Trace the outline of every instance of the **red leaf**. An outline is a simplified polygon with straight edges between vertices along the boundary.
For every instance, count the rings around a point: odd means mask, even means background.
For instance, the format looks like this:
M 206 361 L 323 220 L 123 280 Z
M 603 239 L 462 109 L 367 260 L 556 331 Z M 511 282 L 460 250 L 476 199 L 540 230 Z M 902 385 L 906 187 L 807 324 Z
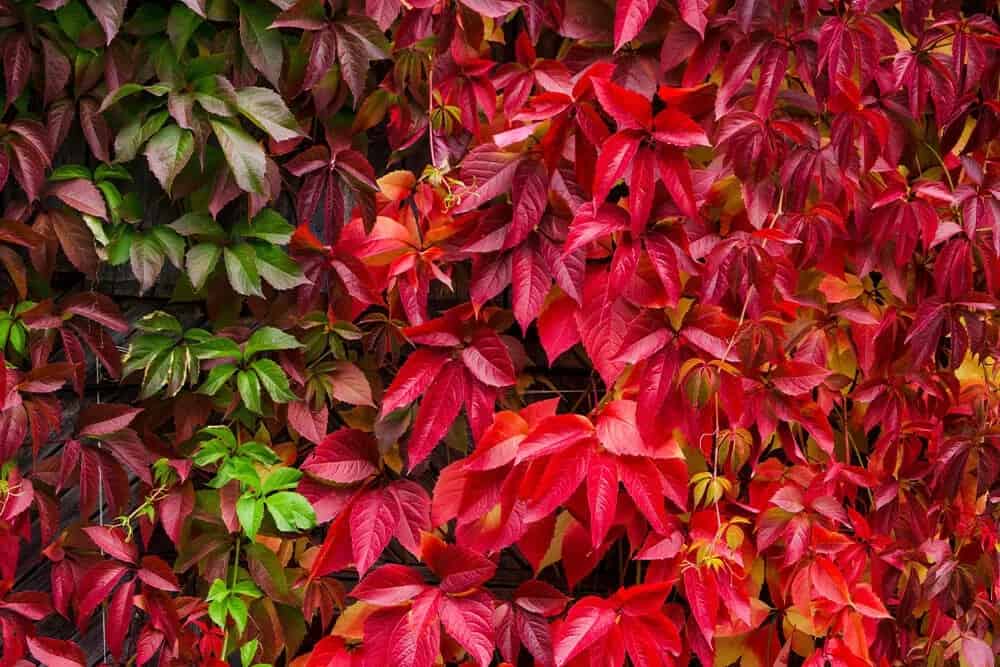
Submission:
M 319 444 L 325 436 L 329 422 L 329 410 L 325 404 L 317 411 L 312 411 L 306 401 L 294 401 L 288 404 L 287 415 L 289 425 L 300 435 L 311 442 Z
M 708 0 L 678 0 L 678 5 L 681 16 L 685 23 L 695 30 L 704 40 L 705 31 L 708 21 L 704 13 L 709 4 Z
M 417 483 L 407 480 L 399 480 L 390 485 L 387 490 L 395 501 L 398 521 L 394 534 L 401 545 L 415 556 L 419 556 L 421 536 L 422 532 L 431 530 L 431 500 L 426 491 Z
M 655 190 L 655 173 L 656 161 L 652 150 L 644 147 L 637 152 L 635 160 L 632 166 L 632 174 L 629 184 L 629 202 L 631 229 L 634 237 L 638 236 L 645 228 L 653 206 Z
M 142 412 L 143 408 L 136 408 L 122 404 L 96 403 L 88 406 L 81 411 L 79 418 L 79 436 L 102 436 L 114 433 L 128 427 L 138 414 Z
M 34 58 L 27 32 L 13 31 L 6 36 L 3 45 L 3 64 L 6 89 L 4 110 L 6 110 L 21 94 L 29 79 Z
M 106 36 L 107 43 L 109 46 L 117 33 L 123 21 L 127 0 L 87 0 L 87 4 L 90 8 L 97 18 Z
M 396 507 L 392 497 L 383 489 L 375 489 L 365 493 L 356 500 L 351 511 L 351 530 L 352 552 L 357 570 L 362 576 L 380 556 L 390 541 L 397 525 L 398 517 L 395 512 Z
M 815 560 L 810 569 L 812 584 L 818 595 L 840 606 L 845 606 L 851 603 L 850 594 L 846 580 L 838 567 L 828 559 L 820 557 Z
M 32 655 L 46 667 L 86 667 L 87 663 L 82 650 L 70 641 L 54 639 L 46 637 L 34 637 L 28 636 L 26 640 Z
M 114 588 L 129 570 L 124 566 L 114 561 L 98 561 L 85 572 L 79 586 L 79 592 L 81 596 L 77 604 L 78 619 L 82 622 L 86 622 L 94 611 L 111 593 Z
M 641 136 L 633 130 L 624 130 L 615 134 L 605 141 L 601 148 L 595 168 L 593 188 L 593 197 L 595 204 L 603 203 L 616 182 L 623 178 L 632 164 L 640 145 Z
M 462 0 L 462 3 L 477 13 L 492 18 L 500 18 L 520 8 L 521 3 L 515 0 Z
M 465 379 L 465 368 L 459 361 L 449 361 L 441 370 L 422 398 L 407 446 L 408 469 L 412 469 L 426 458 L 445 435 L 458 415 L 466 394 Z
M 516 381 L 513 364 L 507 347 L 495 332 L 487 330 L 479 330 L 473 336 L 468 346 L 462 350 L 461 357 L 466 367 L 475 378 L 486 385 L 497 387 L 503 387 L 511 385 Z
M 421 545 L 421 559 L 441 580 L 438 589 L 449 594 L 461 594 L 481 586 L 493 577 L 496 571 L 496 564 L 481 554 L 460 546 L 448 544 L 429 533 L 424 533 Z
M 89 526 L 82 529 L 93 542 L 104 552 L 121 561 L 135 565 L 138 559 L 138 552 L 135 543 L 125 541 L 124 531 L 118 528 L 112 528 L 104 526 Z
M 518 611 L 515 615 L 514 623 L 518 637 L 530 654 L 544 667 L 553 665 L 553 652 L 551 632 L 549 625 L 544 618 L 536 614 Z
M 411 404 L 426 391 L 433 382 L 442 368 L 451 357 L 448 351 L 430 348 L 418 348 L 409 356 L 404 364 L 398 371 L 383 398 L 380 414 L 384 416 L 403 406 Z
M 599 455 L 592 458 L 587 477 L 587 494 L 590 513 L 590 527 L 592 544 L 595 548 L 602 543 L 615 517 L 619 487 L 617 466 L 613 460 L 603 455 Z
M 528 242 L 515 248 L 512 255 L 512 292 L 513 312 L 521 328 L 522 333 L 526 333 L 530 324 L 541 312 L 553 280 L 546 269 L 544 258 L 533 243 Z
M 377 606 L 394 606 L 413 599 L 428 587 L 416 570 L 408 567 L 396 564 L 385 564 L 367 575 L 351 592 L 352 597 Z
M 664 497 L 667 493 L 666 484 L 662 474 L 653 462 L 647 458 L 621 455 L 618 459 L 619 469 L 619 476 L 625 488 L 637 507 L 650 524 L 652 528 L 661 534 L 670 533 L 669 522 L 664 505 Z
M 970 667 L 991 667 L 995 665 L 995 656 L 994 652 L 989 644 L 981 638 L 972 636 L 963 636 L 961 642 L 961 650 L 962 656 Z
M 692 616 L 707 641 L 711 642 L 714 636 L 719 606 L 719 599 L 715 581 L 708 581 L 709 575 L 697 567 L 689 567 L 683 571 L 684 593 L 692 612 Z
M 116 303 L 107 295 L 95 292 L 83 292 L 70 296 L 61 302 L 63 313 L 81 316 L 104 326 L 118 333 L 126 333 L 129 329 L 128 323 L 121 317 L 120 310 Z
M 302 464 L 302 470 L 322 479 L 342 484 L 348 484 L 364 480 L 378 473 L 377 444 L 372 435 L 356 429 L 343 428 L 326 436 L 313 452 Z
M 562 612 L 569 600 L 565 595 L 548 583 L 536 580 L 530 580 L 521 584 L 514 593 L 514 603 L 524 611 L 545 616 L 555 616 Z
M 82 213 L 100 218 L 107 219 L 107 211 L 104 199 L 100 192 L 92 182 L 82 179 L 73 179 L 55 183 L 49 188 L 49 193 L 58 198 L 64 203 Z
M 777 390 L 788 396 L 800 396 L 809 392 L 821 384 L 833 373 L 819 365 L 800 361 L 790 360 L 782 363 L 771 378 L 773 385 Z
M 565 620 L 558 628 L 553 638 L 555 665 L 561 667 L 594 644 L 603 640 L 613 627 L 615 622 L 615 614 L 606 601 L 589 595 L 577 602 L 570 611 Z
M 149 586 L 164 591 L 175 592 L 180 590 L 180 585 L 170 566 L 162 559 L 157 556 L 143 556 L 141 563 L 140 568 L 137 572 L 139 579 Z
M 116 590 L 108 607 L 107 618 L 107 636 L 108 648 L 116 661 L 121 659 L 124 642 L 128 634 L 131 624 L 134 606 L 133 597 L 135 593 L 136 581 L 132 580 Z
M 603 79 L 593 78 L 593 85 L 594 92 L 603 109 L 615 120 L 619 133 L 623 130 L 649 130 L 652 125 L 652 106 L 648 99 L 633 91 Z
M 459 598 L 444 597 L 439 612 L 441 622 L 446 632 L 462 646 L 476 661 L 482 667 L 488 667 L 492 661 L 494 643 L 492 621 L 493 608 L 491 598 L 483 592 L 472 596 Z
M 856 585 L 851 593 L 852 605 L 859 613 L 869 618 L 892 618 L 882 601 L 875 593 L 869 584 L 862 583 Z
M 671 197 L 682 213 L 693 219 L 698 219 L 698 208 L 695 197 L 690 166 L 682 152 L 674 150 L 662 150 L 657 153 L 658 161 L 658 173 Z
M 557 289 L 548 300 L 539 317 L 538 324 L 539 336 L 550 366 L 554 364 L 557 358 L 567 350 L 580 341 L 580 336 L 574 321 L 578 306 L 576 302 Z
M 157 513 L 165 531 L 176 546 L 179 542 L 184 522 L 193 511 L 195 503 L 195 496 L 192 481 L 188 481 L 180 486 L 172 488 L 159 504 Z
M 540 222 L 548 202 L 549 174 L 542 162 L 535 160 L 522 160 L 514 171 L 512 199 L 514 209 L 511 223 L 505 236 L 502 249 L 507 250 L 518 246 L 527 238 Z
M 374 406 L 369 382 L 367 377 L 361 369 L 351 362 L 339 360 L 331 362 L 333 367 L 329 375 L 331 386 L 331 393 L 335 399 L 355 406 Z
M 565 414 L 552 416 L 542 420 L 533 428 L 521 443 L 518 449 L 517 458 L 518 462 L 558 453 L 579 442 L 595 436 L 594 425 L 585 416 L 574 414 Z
M 77 215 L 64 211 L 51 211 L 38 217 L 47 216 L 63 251 L 74 267 L 91 279 L 96 276 L 99 260 L 94 247 L 94 240 L 92 234 L 85 224 Z
M 614 39 L 615 51 L 619 50 L 624 44 L 632 40 L 639 34 L 658 4 L 657 0 L 626 0 L 616 3 L 616 9 L 614 25 Z

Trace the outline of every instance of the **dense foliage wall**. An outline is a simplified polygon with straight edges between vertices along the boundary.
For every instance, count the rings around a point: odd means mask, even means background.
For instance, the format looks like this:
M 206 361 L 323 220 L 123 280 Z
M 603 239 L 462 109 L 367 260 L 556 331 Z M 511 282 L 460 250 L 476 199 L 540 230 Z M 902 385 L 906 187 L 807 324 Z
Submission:
M 1000 650 L 1000 327 L 1000 36 L 997 5 L 940 0 L 183 0 L 0 0 L 3 91 L 0 115 L 0 285 L 0 667 L 106 664 L 427 667 L 438 664 L 668 667 L 672 665 L 991 666 Z

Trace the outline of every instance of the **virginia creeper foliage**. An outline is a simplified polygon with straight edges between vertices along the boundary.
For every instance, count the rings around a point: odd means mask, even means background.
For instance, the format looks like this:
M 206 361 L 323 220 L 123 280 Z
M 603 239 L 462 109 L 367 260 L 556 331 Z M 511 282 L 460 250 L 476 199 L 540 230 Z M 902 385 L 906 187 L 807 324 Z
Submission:
M 0 225 L 0 667 L 93 665 L 351 667 L 624 666 L 991 667 L 1000 651 L 1000 104 L 1000 34 L 997 4 L 924 0 L 0 0 L 0 176 L 4 210 Z

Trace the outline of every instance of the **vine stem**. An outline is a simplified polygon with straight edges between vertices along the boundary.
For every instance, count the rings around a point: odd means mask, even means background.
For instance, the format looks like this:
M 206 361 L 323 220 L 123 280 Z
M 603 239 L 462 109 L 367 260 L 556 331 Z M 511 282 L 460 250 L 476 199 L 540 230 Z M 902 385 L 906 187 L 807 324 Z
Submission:
M 428 133 L 430 157 L 432 167 L 437 168 L 437 164 L 435 146 L 433 131 L 433 109 L 434 105 L 433 70 L 433 60 L 432 58 L 428 68 Z
M 236 543 L 235 554 L 232 566 L 230 588 L 231 591 L 237 583 L 242 537 L 238 535 Z M 229 641 L 229 625 L 228 621 L 224 630 L 224 636 L 222 648 L 222 654 L 221 659 L 225 661 L 228 654 L 227 650 Z
M 719 459 L 719 439 L 720 427 L 719 394 L 717 389 L 714 398 L 715 405 L 714 426 L 714 431 L 712 443 L 713 449 L 713 458 L 712 479 L 713 485 L 718 477 Z M 754 291 L 752 287 L 748 291 L 743 301 L 736 328 L 728 341 L 721 361 L 726 362 L 733 348 L 745 321 L 751 296 Z M 717 526 L 711 547 L 713 554 L 722 529 L 722 520 L 720 507 L 721 497 L 715 501 L 715 510 L 717 521 Z M 777 220 L 783 213 L 783 206 L 784 192 L 782 188 L 779 192 L 777 209 L 764 229 L 771 229 Z M 760 247 L 765 247 L 768 239 L 764 238 Z

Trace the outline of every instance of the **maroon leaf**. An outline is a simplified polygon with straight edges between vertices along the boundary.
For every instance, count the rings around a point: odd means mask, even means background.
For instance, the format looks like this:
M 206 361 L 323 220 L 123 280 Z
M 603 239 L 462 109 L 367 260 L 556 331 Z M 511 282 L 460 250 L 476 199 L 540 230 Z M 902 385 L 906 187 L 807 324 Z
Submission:
M 106 38 L 106 42 L 110 45 L 112 41 L 117 34 L 123 21 L 127 0 L 87 0 L 87 4 L 95 15 L 105 34 Z

